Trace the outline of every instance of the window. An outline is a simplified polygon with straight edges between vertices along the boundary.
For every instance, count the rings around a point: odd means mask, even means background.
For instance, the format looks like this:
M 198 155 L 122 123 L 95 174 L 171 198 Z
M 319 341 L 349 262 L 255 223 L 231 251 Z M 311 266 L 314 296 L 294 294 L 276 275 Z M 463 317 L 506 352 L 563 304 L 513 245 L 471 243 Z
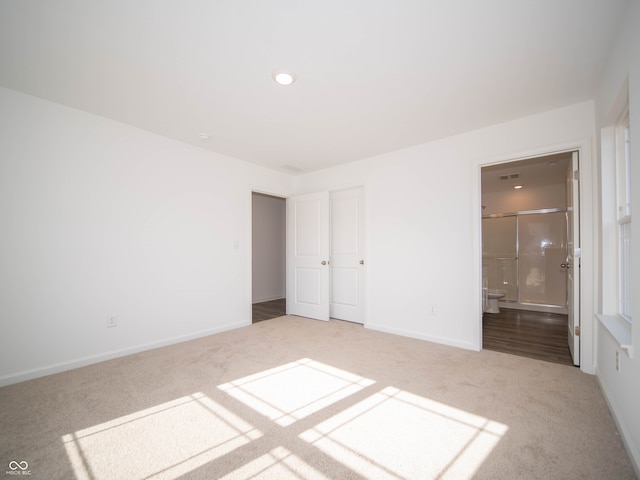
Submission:
M 628 108 L 621 117 L 616 126 L 616 179 L 618 236 L 619 240 L 617 256 L 618 264 L 618 297 L 619 303 L 618 307 L 619 313 L 625 320 L 631 322 L 631 289 L 630 284 L 631 278 L 630 274 L 631 256 L 631 210 L 630 167 L 630 144 L 629 113 Z
M 630 123 L 628 85 L 626 80 L 605 121 L 606 126 L 601 129 L 601 198 L 602 204 L 601 215 L 601 273 L 600 278 L 601 308 L 597 316 L 602 327 L 615 339 L 618 347 L 626 352 L 629 358 L 633 358 L 633 351 L 631 299 L 632 294 L 631 281 L 631 247 L 632 215 L 630 152 Z

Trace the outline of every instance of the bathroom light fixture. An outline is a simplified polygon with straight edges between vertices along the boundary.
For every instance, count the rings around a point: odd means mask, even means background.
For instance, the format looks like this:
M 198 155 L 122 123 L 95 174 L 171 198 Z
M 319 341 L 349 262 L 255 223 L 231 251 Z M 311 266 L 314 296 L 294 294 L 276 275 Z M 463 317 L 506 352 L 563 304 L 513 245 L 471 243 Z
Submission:
M 272 72 L 272 77 L 275 82 L 283 86 L 287 86 L 293 84 L 296 80 L 296 75 L 292 71 L 285 69 L 277 69 Z
M 523 185 L 516 185 L 512 188 L 517 189 L 522 189 L 523 187 Z

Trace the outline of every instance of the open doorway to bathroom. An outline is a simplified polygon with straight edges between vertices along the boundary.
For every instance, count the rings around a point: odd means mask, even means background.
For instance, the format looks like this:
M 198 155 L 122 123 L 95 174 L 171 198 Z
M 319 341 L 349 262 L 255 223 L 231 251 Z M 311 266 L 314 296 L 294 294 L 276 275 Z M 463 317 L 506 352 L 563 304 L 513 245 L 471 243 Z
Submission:
M 482 263 L 483 285 L 483 348 L 570 365 L 574 365 L 569 346 L 568 329 L 572 290 L 569 286 L 567 267 L 568 251 L 573 232 L 569 217 L 573 209 L 567 186 L 569 177 L 573 178 L 572 151 L 517 161 L 482 167 Z
M 286 198 L 252 192 L 252 322 L 254 323 L 286 315 Z

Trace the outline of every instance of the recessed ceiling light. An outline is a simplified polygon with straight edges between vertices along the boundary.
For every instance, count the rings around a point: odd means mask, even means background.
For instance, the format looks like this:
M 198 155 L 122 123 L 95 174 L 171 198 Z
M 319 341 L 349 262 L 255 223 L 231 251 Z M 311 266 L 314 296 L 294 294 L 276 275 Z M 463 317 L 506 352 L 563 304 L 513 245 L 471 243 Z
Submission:
M 287 86 L 293 84 L 296 80 L 296 75 L 292 71 L 284 69 L 277 69 L 272 72 L 272 77 L 276 83 L 283 86 Z
M 202 133 L 199 135 L 200 140 L 205 141 L 209 141 L 211 138 L 210 134 Z
M 516 185 L 512 188 L 517 189 L 521 189 L 524 187 L 521 185 Z

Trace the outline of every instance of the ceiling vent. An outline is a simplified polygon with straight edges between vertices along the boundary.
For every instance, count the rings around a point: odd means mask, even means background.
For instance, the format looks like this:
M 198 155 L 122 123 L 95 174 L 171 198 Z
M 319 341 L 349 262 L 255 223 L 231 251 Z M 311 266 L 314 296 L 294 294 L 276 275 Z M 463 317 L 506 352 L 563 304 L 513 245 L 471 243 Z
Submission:
M 498 177 L 501 181 L 513 179 L 517 179 L 520 177 L 519 173 L 512 173 L 514 174 L 509 174 L 501 175 Z

